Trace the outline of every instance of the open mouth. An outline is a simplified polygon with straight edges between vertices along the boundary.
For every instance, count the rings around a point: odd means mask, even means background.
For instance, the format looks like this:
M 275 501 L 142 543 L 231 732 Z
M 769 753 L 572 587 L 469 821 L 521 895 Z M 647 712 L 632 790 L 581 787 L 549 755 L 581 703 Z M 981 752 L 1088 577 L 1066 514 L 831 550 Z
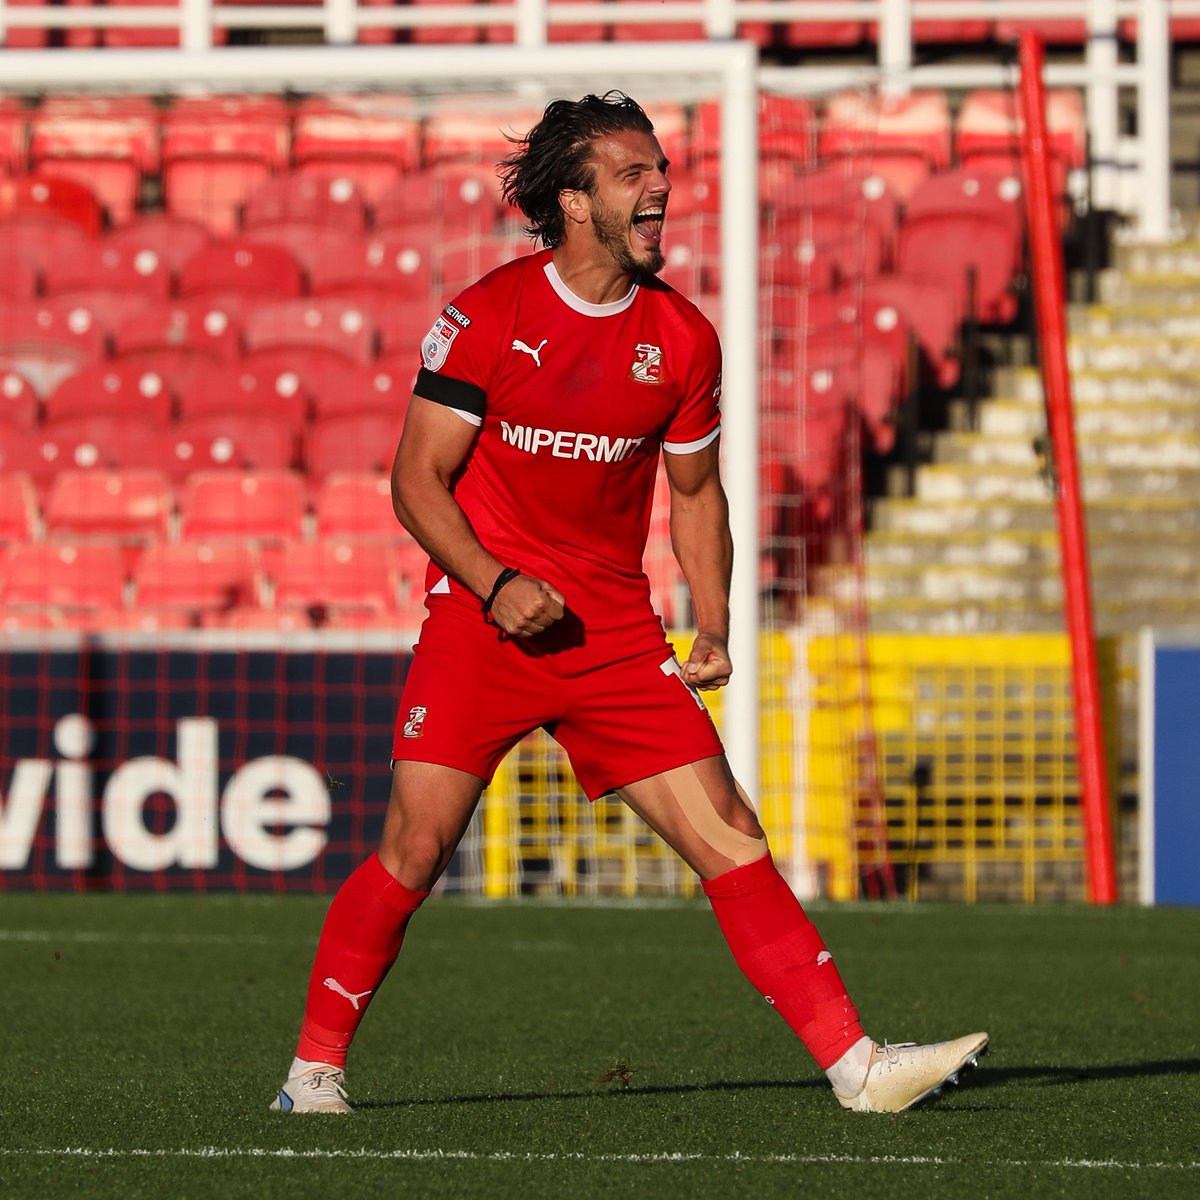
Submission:
M 657 245 L 661 240 L 665 215 L 665 207 L 660 205 L 642 211 L 634 215 L 632 224 L 638 235 L 645 241 Z

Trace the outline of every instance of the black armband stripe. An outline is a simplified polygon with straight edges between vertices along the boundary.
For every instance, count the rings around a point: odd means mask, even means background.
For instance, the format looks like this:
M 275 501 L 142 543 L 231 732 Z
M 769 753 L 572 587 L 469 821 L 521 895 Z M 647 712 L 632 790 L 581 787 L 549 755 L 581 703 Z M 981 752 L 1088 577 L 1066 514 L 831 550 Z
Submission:
M 413 389 L 415 394 L 436 403 L 467 412 L 482 418 L 486 410 L 486 393 L 481 387 L 464 381 L 441 375 L 421 366 Z

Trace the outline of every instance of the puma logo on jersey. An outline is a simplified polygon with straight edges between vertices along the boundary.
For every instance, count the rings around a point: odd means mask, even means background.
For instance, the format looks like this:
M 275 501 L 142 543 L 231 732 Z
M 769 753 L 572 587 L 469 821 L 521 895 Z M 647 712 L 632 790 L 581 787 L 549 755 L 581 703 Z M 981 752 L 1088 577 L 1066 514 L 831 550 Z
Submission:
M 540 351 L 547 343 L 548 339 L 543 338 L 536 348 L 532 348 L 523 341 L 519 339 L 514 339 L 512 343 L 511 349 L 529 354 L 534 360 L 536 365 L 540 368 L 541 364 L 540 357 Z
M 372 989 L 357 993 L 348 992 L 334 977 L 328 977 L 322 982 L 326 988 L 347 999 L 351 1004 L 356 1012 L 360 1010 L 362 1000 L 371 994 Z

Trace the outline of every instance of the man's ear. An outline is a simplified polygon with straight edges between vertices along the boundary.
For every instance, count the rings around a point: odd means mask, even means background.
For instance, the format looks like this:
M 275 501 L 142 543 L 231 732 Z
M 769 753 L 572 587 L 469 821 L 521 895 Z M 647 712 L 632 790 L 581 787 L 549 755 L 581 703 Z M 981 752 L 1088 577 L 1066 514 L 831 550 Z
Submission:
M 559 204 L 567 220 L 580 224 L 584 223 L 591 217 L 591 203 L 590 198 L 586 192 L 579 189 L 562 189 L 558 195 Z

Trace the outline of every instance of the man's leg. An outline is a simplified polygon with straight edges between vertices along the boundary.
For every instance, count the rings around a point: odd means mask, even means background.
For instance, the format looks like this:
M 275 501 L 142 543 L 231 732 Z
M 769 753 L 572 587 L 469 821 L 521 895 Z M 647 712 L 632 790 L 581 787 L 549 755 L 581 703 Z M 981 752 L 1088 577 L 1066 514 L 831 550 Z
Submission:
M 281 1111 L 350 1112 L 343 1085 L 347 1052 L 368 1005 L 399 953 L 408 922 L 447 865 L 471 818 L 484 782 L 479 777 L 447 767 L 399 760 L 395 765 L 390 801 L 380 846 L 342 885 L 330 906 L 319 938 L 296 1055 L 289 1077 L 272 1107 Z
M 911 1106 L 935 1091 L 979 1054 L 988 1041 L 984 1034 L 930 1047 L 879 1048 L 864 1034 L 858 1014 L 827 947 L 771 859 L 764 833 L 722 756 L 706 759 L 623 787 L 618 794 L 696 871 L 733 956 L 747 978 L 789 1025 L 828 1076 L 842 1106 L 862 1111 L 894 1111 Z

